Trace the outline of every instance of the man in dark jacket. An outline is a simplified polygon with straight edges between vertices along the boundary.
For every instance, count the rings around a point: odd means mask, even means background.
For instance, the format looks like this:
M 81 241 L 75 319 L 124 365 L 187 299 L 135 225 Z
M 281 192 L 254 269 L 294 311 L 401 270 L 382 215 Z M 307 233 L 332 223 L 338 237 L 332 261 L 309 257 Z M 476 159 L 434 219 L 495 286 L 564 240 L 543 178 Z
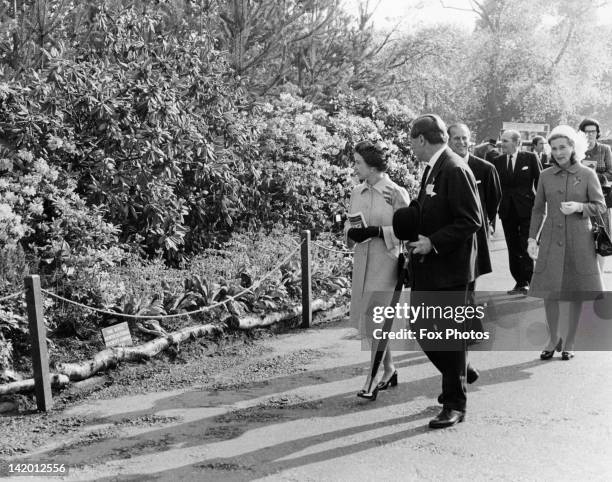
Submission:
M 529 288 L 529 284 L 533 273 L 533 261 L 527 253 L 527 243 L 532 209 L 540 173 L 542 168 L 535 154 L 528 152 L 520 152 L 521 138 L 519 131 L 507 130 L 502 135 L 502 147 L 503 153 L 495 159 L 493 163 L 496 168 L 500 178 L 502 190 L 502 198 L 499 210 L 499 215 L 503 226 L 509 257 L 510 270 L 516 284 L 507 294 L 526 294 Z
M 495 231 L 495 227 L 498 208 L 501 200 L 501 186 L 498 174 L 494 166 L 490 163 L 469 153 L 468 148 L 471 134 L 469 128 L 464 123 L 456 123 L 448 127 L 449 146 L 468 166 L 475 177 L 480 201 L 482 226 L 477 233 L 477 240 L 478 252 L 476 268 L 476 277 L 492 272 L 488 243 L 489 235 Z M 475 281 L 470 284 L 468 291 L 473 294 L 475 287 Z
M 418 240 L 408 244 L 413 248 L 411 304 L 427 306 L 433 300 L 444 299 L 447 306 L 465 305 L 468 284 L 474 280 L 477 249 L 475 234 L 481 226 L 481 216 L 475 178 L 463 161 L 448 148 L 446 127 L 440 118 L 434 115 L 423 115 L 414 121 L 410 133 L 413 152 L 419 161 L 427 164 L 422 179 L 418 199 L 422 212 Z M 416 337 L 430 360 L 442 374 L 442 394 L 440 398 L 444 409 L 428 424 L 432 428 L 444 428 L 463 421 L 466 408 L 466 347 L 464 341 L 451 347 L 440 344 L 436 350 L 423 339 Z M 446 320 L 419 317 L 414 326 L 417 331 L 421 328 L 439 330 Z M 395 232 L 405 219 L 403 208 L 396 212 L 393 222 Z

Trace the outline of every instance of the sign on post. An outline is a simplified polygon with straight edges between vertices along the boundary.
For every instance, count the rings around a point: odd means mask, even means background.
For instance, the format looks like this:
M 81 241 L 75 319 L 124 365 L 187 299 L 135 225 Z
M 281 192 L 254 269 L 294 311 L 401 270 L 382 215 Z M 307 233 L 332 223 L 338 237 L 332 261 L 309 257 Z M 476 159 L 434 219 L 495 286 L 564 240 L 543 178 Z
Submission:
M 106 348 L 109 348 L 115 346 L 130 346 L 133 344 L 128 324 L 127 322 L 123 322 L 101 329 Z

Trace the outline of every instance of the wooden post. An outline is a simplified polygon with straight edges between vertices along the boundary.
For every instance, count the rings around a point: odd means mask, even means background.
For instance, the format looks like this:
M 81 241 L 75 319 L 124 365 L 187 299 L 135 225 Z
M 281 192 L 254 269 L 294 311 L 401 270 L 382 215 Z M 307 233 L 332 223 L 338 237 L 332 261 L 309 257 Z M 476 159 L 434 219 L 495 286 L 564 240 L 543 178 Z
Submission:
M 311 251 L 310 247 L 311 239 L 311 234 L 309 230 L 304 230 L 301 234 L 301 259 L 302 287 L 302 321 L 301 328 L 307 328 L 310 326 L 312 319 L 312 296 L 311 273 Z
M 52 397 L 49 373 L 49 366 L 46 337 L 46 328 L 44 323 L 42 298 L 40 288 L 40 279 L 38 275 L 30 275 L 25 278 L 26 299 L 32 350 L 32 358 L 35 386 L 35 390 L 37 406 L 40 411 L 48 411 L 52 406 Z

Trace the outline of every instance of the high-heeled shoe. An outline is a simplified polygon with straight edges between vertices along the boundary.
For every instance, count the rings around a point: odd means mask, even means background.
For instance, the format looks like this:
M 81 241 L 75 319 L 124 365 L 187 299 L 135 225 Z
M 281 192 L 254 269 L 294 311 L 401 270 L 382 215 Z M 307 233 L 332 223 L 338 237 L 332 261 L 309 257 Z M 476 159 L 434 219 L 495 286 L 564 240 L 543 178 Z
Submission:
M 540 359 L 543 360 L 547 360 L 552 358 L 556 349 L 557 353 L 561 351 L 562 343 L 562 339 L 560 338 L 556 346 L 553 350 L 543 350 L 540 355 Z
M 568 361 L 569 360 L 575 356 L 574 352 L 572 351 L 563 351 L 561 356 L 562 360 Z
M 377 386 L 369 393 L 364 390 L 360 390 L 357 394 L 358 397 L 370 400 L 371 401 L 375 401 L 379 390 L 378 386 Z
M 398 382 L 398 373 L 396 369 L 391 376 L 387 381 L 382 381 L 378 383 L 377 388 L 379 390 L 386 390 L 389 386 L 393 387 L 397 386 Z

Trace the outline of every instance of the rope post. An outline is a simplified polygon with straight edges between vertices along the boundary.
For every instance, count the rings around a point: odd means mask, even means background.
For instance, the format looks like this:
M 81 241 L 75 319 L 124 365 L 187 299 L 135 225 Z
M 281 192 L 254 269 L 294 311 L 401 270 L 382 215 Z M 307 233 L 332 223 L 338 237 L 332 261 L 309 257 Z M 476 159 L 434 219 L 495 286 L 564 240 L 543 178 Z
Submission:
M 40 411 L 48 411 L 52 406 L 52 397 L 49 372 L 49 366 L 46 337 L 46 329 L 43 317 L 43 306 L 41 292 L 40 279 L 38 275 L 30 275 L 25 278 L 26 299 L 32 350 L 32 358 L 35 386 L 35 391 L 37 406 Z
M 301 234 L 301 250 L 302 296 L 302 321 L 301 328 L 309 328 L 312 320 L 312 295 L 311 272 L 311 234 L 309 230 L 304 230 Z

